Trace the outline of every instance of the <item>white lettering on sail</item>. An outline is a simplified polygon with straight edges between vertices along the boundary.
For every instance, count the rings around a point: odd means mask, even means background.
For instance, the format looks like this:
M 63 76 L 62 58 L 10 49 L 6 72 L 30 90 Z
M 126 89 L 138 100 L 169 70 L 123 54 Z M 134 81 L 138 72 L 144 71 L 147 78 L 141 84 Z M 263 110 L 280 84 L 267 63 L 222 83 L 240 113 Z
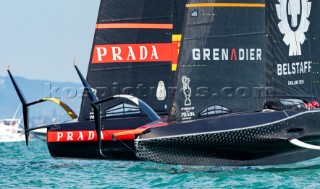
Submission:
M 200 51 L 200 49 L 192 49 L 192 54 L 193 60 L 197 60 L 195 61 L 201 60 Z
M 210 60 L 210 49 L 206 48 L 204 49 L 203 50 L 203 59 L 206 60 Z
M 92 57 L 92 63 L 112 63 L 133 62 L 168 62 L 173 60 L 173 56 L 177 56 L 172 54 L 172 47 L 173 49 L 172 43 L 158 43 L 153 44 L 125 44 L 103 45 L 96 45 Z
M 255 55 L 255 49 L 250 49 L 250 59 L 251 61 L 256 60 L 256 55 L 255 57 L 256 53 Z
M 239 49 L 239 60 L 244 60 L 245 58 L 245 53 L 244 49 Z
M 133 50 L 131 46 L 128 46 L 129 51 L 128 55 L 127 60 L 136 60 L 136 58 Z
M 308 74 L 312 73 L 312 61 L 306 61 L 296 56 L 302 56 L 303 52 L 302 46 L 306 40 L 306 34 L 309 30 L 310 22 L 308 19 L 310 15 L 311 11 L 312 2 L 309 2 L 309 0 L 279 0 L 279 4 L 276 4 L 276 13 L 279 19 L 279 25 L 278 23 L 279 31 L 284 35 L 283 40 L 284 44 L 289 47 L 289 55 L 290 59 L 297 58 L 288 63 L 277 64 L 277 75 L 282 77 L 301 74 Z M 294 76 L 296 77 L 287 77 L 288 83 L 289 86 L 302 85 L 309 82 L 302 77 Z M 296 80 L 290 80 L 294 78 Z
M 305 81 L 303 80 L 295 80 L 293 81 L 288 81 L 288 85 L 290 86 L 297 85 L 301 85 L 305 83 Z
M 222 49 L 222 55 L 221 60 L 228 60 L 228 54 L 229 54 L 227 49 Z
M 281 64 L 277 64 L 277 71 L 278 75 L 282 75 L 282 65 Z
M 102 61 L 102 57 L 107 55 L 107 49 L 103 47 L 99 47 L 97 48 L 97 52 L 98 60 L 101 61 Z
M 311 67 L 312 61 L 307 61 L 303 62 L 291 63 L 277 64 L 277 73 L 279 76 L 292 75 L 301 74 L 310 73 L 311 71 L 312 65 Z
M 196 48 L 192 49 L 192 58 L 194 61 L 198 61 L 202 60 L 206 61 L 210 60 L 217 61 L 223 61 L 234 60 L 245 61 L 243 60 L 250 61 L 258 61 L 262 60 L 262 49 L 258 48 L 240 48 L 238 49 L 234 48 L 230 49 L 226 48 L 215 48 L 211 49 L 207 48 L 199 49 L 201 48 Z
M 152 53 L 150 58 L 151 60 L 154 59 L 158 60 L 159 59 L 156 48 L 155 46 L 152 46 Z
M 140 60 L 145 60 L 147 58 L 148 52 L 146 47 L 144 46 L 140 46 Z
M 112 60 L 114 61 L 119 60 L 123 60 L 121 56 L 120 57 L 121 52 L 121 48 L 119 47 L 111 47 L 112 49 L 113 59 Z
M 262 60 L 262 50 L 260 49 L 256 49 L 256 54 L 257 60 Z
M 213 48 L 213 60 L 220 60 L 219 53 L 219 49 L 215 48 L 214 50 Z

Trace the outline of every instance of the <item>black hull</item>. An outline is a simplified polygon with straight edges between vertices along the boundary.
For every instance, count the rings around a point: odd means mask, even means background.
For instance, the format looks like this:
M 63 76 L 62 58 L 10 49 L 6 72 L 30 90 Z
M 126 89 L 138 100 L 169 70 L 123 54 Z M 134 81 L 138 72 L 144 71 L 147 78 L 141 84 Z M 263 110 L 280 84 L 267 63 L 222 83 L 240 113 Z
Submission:
M 67 140 L 64 137 L 60 138 L 65 140 L 58 141 L 57 138 L 51 139 L 52 135 L 56 135 L 56 133 L 77 133 L 81 132 L 83 133 L 91 131 L 96 135 L 94 121 L 87 121 L 83 122 L 73 122 L 56 125 L 49 129 L 47 137 L 48 139 L 47 143 L 49 151 L 52 157 L 57 158 L 65 158 L 88 159 L 97 159 L 120 160 L 138 160 L 135 154 L 134 147 L 134 140 L 133 135 L 125 140 L 112 141 L 111 136 L 105 136 L 106 140 L 102 140 L 102 147 L 103 157 L 99 152 L 97 138 L 90 140 L 85 136 L 82 138 L 80 138 L 84 140 L 77 140 L 77 137 L 73 137 L 73 140 Z M 134 117 L 132 118 L 122 118 L 116 119 L 102 120 L 102 125 L 103 127 L 102 132 L 108 132 L 112 133 L 118 130 L 129 130 L 134 129 L 151 121 L 148 117 Z
M 165 127 L 152 128 L 148 133 L 144 134 L 137 138 L 135 143 L 138 157 L 142 159 L 160 163 L 190 165 L 218 165 L 236 166 L 265 165 L 286 164 L 315 158 L 320 156 L 320 151 L 314 150 L 310 150 L 292 145 L 289 140 L 295 138 L 311 144 L 320 145 L 320 110 L 300 112 L 280 112 L 258 113 L 242 115 L 225 116 L 216 118 L 212 118 L 184 123 L 171 124 Z
M 105 142 L 102 143 L 103 149 L 102 149 L 104 156 L 101 155 L 97 146 L 97 142 L 79 142 L 69 143 L 65 142 L 55 143 L 48 143 L 48 148 L 50 153 L 52 157 L 57 158 L 61 158 L 84 159 L 93 159 L 100 160 L 98 159 L 115 160 L 128 160 L 133 161 L 138 159 L 135 155 L 135 153 L 128 149 L 134 149 L 133 140 L 131 141 L 124 141 L 123 143 L 119 141 L 115 142 L 111 141 Z

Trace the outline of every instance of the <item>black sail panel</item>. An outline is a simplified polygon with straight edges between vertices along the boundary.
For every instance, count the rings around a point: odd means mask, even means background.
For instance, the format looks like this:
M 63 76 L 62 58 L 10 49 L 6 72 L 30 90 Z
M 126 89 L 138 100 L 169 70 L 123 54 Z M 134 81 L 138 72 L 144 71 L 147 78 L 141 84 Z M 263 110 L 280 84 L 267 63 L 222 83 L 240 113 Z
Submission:
M 88 69 L 87 80 L 92 88 L 94 88 L 99 99 L 119 94 L 131 94 L 143 100 L 147 103 L 159 114 L 167 114 L 170 102 L 170 87 L 172 87 L 175 73 L 174 66 L 177 62 L 178 48 L 179 43 L 177 35 L 181 30 L 183 19 L 183 14 L 185 3 L 184 1 L 163 0 L 159 1 L 155 0 L 101 0 L 95 35 L 91 55 L 91 59 Z M 118 99 L 102 105 L 102 114 L 106 117 L 114 115 L 123 116 L 131 116 L 135 114 L 139 116 L 141 112 L 137 107 L 122 99 Z M 91 105 L 89 99 L 84 94 L 79 119 L 84 120 L 93 119 Z
M 320 17 L 319 10 L 320 6 L 320 2 L 316 0 L 271 0 L 267 2 L 266 20 L 267 28 L 267 48 L 268 50 L 266 56 L 267 62 L 267 70 L 266 75 L 268 88 L 272 89 L 268 94 L 268 100 L 287 98 L 298 98 L 306 101 L 310 101 L 317 98 L 319 89 L 320 73 L 319 61 L 320 57 L 319 50 L 319 39 L 320 27 L 319 23 Z
M 177 89 L 170 114 L 171 121 L 180 121 L 198 119 L 211 115 L 234 112 L 249 112 L 262 110 L 265 100 L 265 5 L 263 0 L 232 1 L 212 0 L 190 0 L 187 5 L 186 15 L 178 66 L 178 72 L 176 80 Z

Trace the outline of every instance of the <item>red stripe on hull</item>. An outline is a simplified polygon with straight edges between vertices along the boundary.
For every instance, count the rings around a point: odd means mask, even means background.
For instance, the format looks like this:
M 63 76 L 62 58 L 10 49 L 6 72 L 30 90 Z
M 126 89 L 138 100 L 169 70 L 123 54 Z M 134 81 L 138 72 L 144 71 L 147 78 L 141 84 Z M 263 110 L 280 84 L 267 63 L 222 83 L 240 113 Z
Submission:
M 47 142 L 81 142 L 96 141 L 98 140 L 97 135 L 95 130 L 84 130 L 82 131 L 48 131 L 47 136 Z M 102 141 L 112 141 L 112 134 L 119 132 L 127 131 L 125 130 L 103 130 L 101 134 L 101 137 Z M 117 140 L 134 140 L 134 135 L 125 135 L 127 136 L 122 136 L 117 138 Z

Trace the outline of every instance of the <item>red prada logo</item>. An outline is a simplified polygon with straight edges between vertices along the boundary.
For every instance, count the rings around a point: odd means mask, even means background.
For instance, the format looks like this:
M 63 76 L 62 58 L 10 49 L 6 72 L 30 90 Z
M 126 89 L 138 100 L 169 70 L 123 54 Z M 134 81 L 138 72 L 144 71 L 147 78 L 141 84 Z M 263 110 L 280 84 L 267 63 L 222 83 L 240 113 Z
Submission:
M 136 62 L 172 62 L 172 50 L 173 43 L 158 43 L 156 44 L 129 44 L 99 45 L 95 45 L 92 59 L 92 63 L 115 63 Z
M 87 130 L 83 131 L 48 131 L 47 136 L 47 141 L 50 142 L 80 142 L 97 141 L 98 139 L 97 134 L 96 136 L 96 131 L 90 130 Z M 112 134 L 123 131 L 125 130 L 104 130 L 102 131 L 101 132 L 101 139 L 104 141 L 111 141 L 112 139 Z M 134 135 L 126 135 L 128 136 L 123 136 L 119 137 L 119 140 L 134 140 Z

